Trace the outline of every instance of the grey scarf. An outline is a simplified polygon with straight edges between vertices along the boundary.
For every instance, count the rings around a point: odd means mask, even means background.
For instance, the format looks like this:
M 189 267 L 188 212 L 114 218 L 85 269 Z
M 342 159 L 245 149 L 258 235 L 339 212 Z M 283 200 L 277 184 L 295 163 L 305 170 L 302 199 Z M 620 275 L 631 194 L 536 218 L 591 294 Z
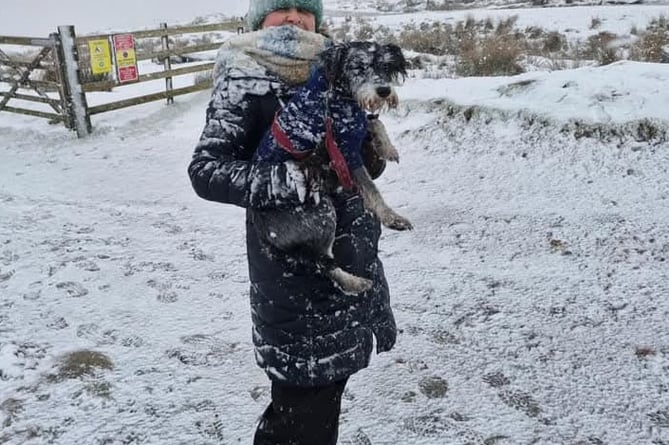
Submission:
M 242 34 L 227 41 L 222 45 L 217 58 L 217 65 L 214 70 L 215 78 L 222 73 L 221 65 L 225 65 L 230 53 L 237 53 L 232 59 L 236 59 L 234 63 L 240 63 L 240 53 L 254 61 L 287 83 L 293 85 L 303 83 L 307 80 L 311 66 L 318 58 L 319 54 L 331 44 L 331 40 L 320 34 L 306 31 L 293 26 L 272 27 L 249 33 Z

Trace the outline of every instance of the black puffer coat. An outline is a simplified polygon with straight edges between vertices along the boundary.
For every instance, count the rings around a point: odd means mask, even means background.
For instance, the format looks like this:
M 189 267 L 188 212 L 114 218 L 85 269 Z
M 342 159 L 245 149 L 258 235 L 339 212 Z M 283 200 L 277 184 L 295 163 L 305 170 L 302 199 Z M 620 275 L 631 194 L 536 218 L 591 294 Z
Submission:
M 315 386 L 327 384 L 347 377 L 368 365 L 373 346 L 373 334 L 377 340 L 377 352 L 390 350 L 395 343 L 396 328 L 389 302 L 389 293 L 382 265 L 376 252 L 381 229 L 378 220 L 364 209 L 360 195 L 342 193 L 334 197 L 338 218 L 334 254 L 337 261 L 344 269 L 354 274 L 373 279 L 375 285 L 367 292 L 357 296 L 346 295 L 336 289 L 328 278 L 296 270 L 285 257 L 275 255 L 257 236 L 253 226 L 252 208 L 289 207 L 300 204 L 297 194 L 290 186 L 290 173 L 284 164 L 255 164 L 251 162 L 256 148 L 282 102 L 288 101 L 295 91 L 259 65 L 233 60 L 218 74 L 207 113 L 205 127 L 188 170 L 195 191 L 203 199 L 247 207 L 247 248 L 251 288 L 250 293 L 257 361 L 273 381 L 299 386 Z

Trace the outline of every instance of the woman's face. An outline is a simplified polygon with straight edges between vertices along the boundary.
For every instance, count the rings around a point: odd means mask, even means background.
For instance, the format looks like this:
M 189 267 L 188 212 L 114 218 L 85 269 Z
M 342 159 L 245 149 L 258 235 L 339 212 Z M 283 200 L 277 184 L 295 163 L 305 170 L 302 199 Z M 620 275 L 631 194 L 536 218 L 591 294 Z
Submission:
M 316 31 L 316 22 L 314 14 L 303 9 L 299 8 L 287 8 L 275 10 L 267 15 L 261 25 L 262 29 L 274 26 L 293 25 L 303 29 L 304 30 L 314 32 Z

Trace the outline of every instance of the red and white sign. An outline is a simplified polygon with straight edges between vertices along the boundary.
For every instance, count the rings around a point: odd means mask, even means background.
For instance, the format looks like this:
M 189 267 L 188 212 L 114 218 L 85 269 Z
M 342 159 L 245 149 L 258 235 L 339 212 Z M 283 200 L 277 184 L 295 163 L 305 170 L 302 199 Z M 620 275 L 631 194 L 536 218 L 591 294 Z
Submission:
M 121 83 L 133 82 L 138 80 L 138 74 L 137 61 L 135 49 L 135 41 L 132 34 L 119 34 L 113 36 L 113 42 L 115 54 L 118 81 Z

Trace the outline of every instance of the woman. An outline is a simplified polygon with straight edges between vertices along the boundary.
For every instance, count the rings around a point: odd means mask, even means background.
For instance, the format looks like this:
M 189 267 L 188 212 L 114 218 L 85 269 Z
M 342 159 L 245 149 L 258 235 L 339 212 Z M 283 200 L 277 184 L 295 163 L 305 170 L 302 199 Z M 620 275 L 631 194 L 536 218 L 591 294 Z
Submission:
M 207 200 L 236 205 L 247 209 L 246 229 L 254 341 L 257 362 L 272 381 L 272 401 L 260 420 L 255 436 L 254 445 L 298 444 L 303 445 L 336 445 L 341 399 L 347 378 L 369 364 L 375 336 L 378 352 L 389 351 L 395 343 L 396 329 L 389 302 L 389 293 L 382 265 L 378 257 L 378 241 L 381 231 L 379 221 L 363 208 L 361 197 L 353 192 L 339 192 L 333 197 L 337 213 L 337 237 L 333 250 L 337 263 L 349 272 L 370 279 L 375 283 L 370 290 L 358 296 L 344 295 L 327 277 L 298 269 L 288 254 L 277 252 L 259 240 L 253 226 L 253 210 L 274 208 L 291 209 L 304 205 L 305 180 L 299 165 L 291 161 L 283 163 L 253 163 L 254 154 L 277 113 L 291 101 L 299 101 L 312 64 L 330 41 L 318 32 L 322 19 L 321 0 L 251 0 L 247 20 L 253 31 L 226 42 L 219 53 L 214 73 L 214 90 L 207 111 L 206 124 L 188 170 L 196 194 Z

